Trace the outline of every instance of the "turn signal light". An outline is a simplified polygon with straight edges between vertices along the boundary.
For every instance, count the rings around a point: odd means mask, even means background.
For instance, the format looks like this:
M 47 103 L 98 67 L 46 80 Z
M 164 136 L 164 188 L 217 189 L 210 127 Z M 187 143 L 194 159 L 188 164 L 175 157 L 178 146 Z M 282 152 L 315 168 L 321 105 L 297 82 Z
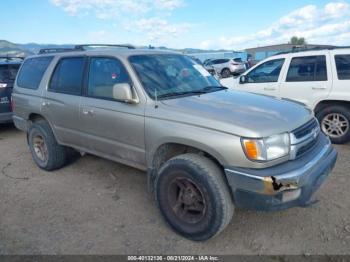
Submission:
M 245 140 L 244 143 L 246 153 L 248 157 L 249 158 L 253 160 L 259 159 L 258 158 L 258 154 L 259 156 L 258 149 L 256 142 L 251 140 Z

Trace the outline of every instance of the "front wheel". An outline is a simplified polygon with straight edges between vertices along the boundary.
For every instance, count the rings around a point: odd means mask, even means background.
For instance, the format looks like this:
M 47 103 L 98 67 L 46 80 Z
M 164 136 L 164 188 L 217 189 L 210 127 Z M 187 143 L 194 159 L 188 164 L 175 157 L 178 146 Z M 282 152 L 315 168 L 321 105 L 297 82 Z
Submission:
M 334 144 L 342 144 L 350 141 L 350 111 L 346 107 L 340 106 L 330 106 L 325 108 L 316 114 L 320 124 L 322 130 L 330 139 Z
M 191 240 L 202 241 L 206 240 L 220 233 L 230 222 L 233 214 L 234 208 L 231 196 L 228 187 L 224 180 L 222 171 L 214 162 L 207 158 L 196 154 L 185 154 L 173 158 L 166 162 L 159 172 L 155 186 L 156 199 L 161 212 L 171 227 L 179 234 Z

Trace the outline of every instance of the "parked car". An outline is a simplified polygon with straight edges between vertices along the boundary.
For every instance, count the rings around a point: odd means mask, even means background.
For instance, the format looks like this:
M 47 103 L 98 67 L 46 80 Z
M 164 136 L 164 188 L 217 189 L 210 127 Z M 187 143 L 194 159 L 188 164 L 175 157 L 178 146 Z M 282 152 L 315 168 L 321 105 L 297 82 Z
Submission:
M 340 144 L 350 141 L 350 93 L 349 89 L 350 83 L 350 48 L 334 48 L 315 51 L 302 51 L 294 53 L 286 53 L 273 56 L 261 62 L 242 75 L 240 79 L 233 79 L 223 80 L 223 84 L 228 87 L 245 91 L 275 96 L 295 100 L 303 103 L 313 110 L 321 126 L 323 132 L 328 135 L 333 143 Z
M 23 58 L 5 56 L 7 57 L 0 57 L 0 123 L 7 123 L 12 122 L 11 95 L 15 78 L 22 61 L 23 61 Z
M 262 210 L 278 210 L 298 206 L 307 206 L 313 203 L 311 196 L 326 179 L 336 162 L 337 153 L 326 136 L 321 133 L 316 120 L 309 109 L 293 102 L 226 89 L 201 66 L 188 57 L 177 53 L 165 51 L 131 49 L 87 50 L 80 46 L 67 52 L 45 53 L 27 58 L 21 67 L 13 93 L 15 126 L 27 133 L 28 145 L 34 161 L 42 169 L 50 171 L 63 167 L 67 162 L 72 148 L 82 153 L 89 153 L 147 171 L 149 188 L 153 192 L 160 211 L 171 227 L 181 235 L 193 240 L 206 240 L 220 233 L 230 223 L 235 207 Z
M 231 76 L 234 75 L 238 75 L 242 73 L 246 70 L 246 66 L 244 62 L 239 58 L 236 58 L 232 59 L 220 59 L 206 60 L 205 64 L 204 65 L 205 67 L 212 66 L 216 70 L 218 74 L 220 74 L 222 78 L 226 78 Z
M 213 76 L 217 79 L 221 78 L 220 77 L 217 73 L 214 67 L 212 66 L 204 66 L 204 63 L 201 62 L 201 60 L 193 56 L 190 56 L 194 61 L 200 65 L 201 65 Z

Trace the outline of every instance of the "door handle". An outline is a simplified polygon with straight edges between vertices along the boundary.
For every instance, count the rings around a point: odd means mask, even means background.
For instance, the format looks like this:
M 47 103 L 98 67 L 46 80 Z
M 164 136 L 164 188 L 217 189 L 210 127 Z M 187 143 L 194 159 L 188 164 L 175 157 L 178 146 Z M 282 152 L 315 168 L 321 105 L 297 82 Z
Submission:
M 84 109 L 83 112 L 84 115 L 91 115 L 91 117 L 94 113 L 95 112 L 91 109 L 92 110 Z
M 322 90 L 326 89 L 326 87 L 312 87 L 313 90 Z
M 42 103 L 43 108 L 44 107 L 48 107 L 50 104 L 50 103 L 45 101 L 43 102 Z
M 273 91 L 277 89 L 273 87 L 272 87 L 265 87 L 264 90 L 269 91 Z

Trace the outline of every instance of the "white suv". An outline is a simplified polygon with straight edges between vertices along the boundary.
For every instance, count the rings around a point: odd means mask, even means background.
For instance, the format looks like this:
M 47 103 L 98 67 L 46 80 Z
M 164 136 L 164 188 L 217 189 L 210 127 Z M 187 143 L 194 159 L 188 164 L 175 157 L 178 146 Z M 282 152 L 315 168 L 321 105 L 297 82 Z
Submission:
M 244 72 L 246 69 L 245 63 L 243 62 L 241 58 L 235 58 L 231 59 L 220 59 L 208 60 L 203 63 L 206 68 L 211 65 L 222 78 L 227 78 L 233 75 L 238 75 Z
M 280 54 L 270 57 L 266 59 L 250 69 L 237 79 L 230 78 L 221 80 L 222 84 L 227 87 L 255 93 L 263 94 L 290 99 L 301 102 L 313 110 L 320 123 L 323 132 L 329 136 L 333 143 L 344 143 L 350 141 L 350 48 L 343 47 L 324 50 L 304 51 Z

